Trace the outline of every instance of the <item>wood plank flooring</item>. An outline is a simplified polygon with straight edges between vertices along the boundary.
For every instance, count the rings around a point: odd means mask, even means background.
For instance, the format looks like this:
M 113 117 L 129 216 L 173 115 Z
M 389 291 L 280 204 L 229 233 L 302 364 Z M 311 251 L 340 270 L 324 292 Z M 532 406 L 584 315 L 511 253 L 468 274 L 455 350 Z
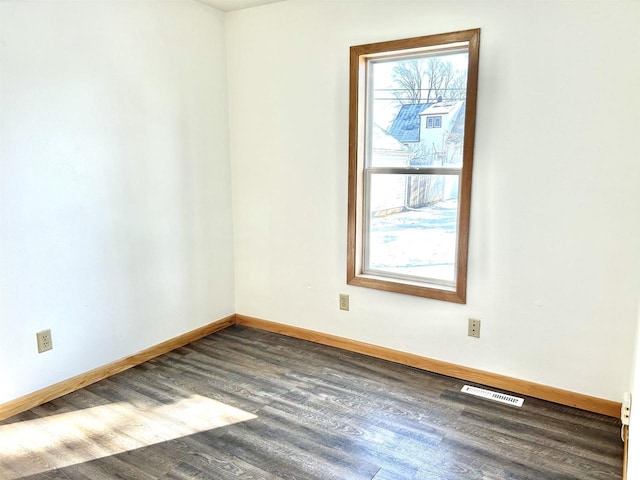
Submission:
M 0 479 L 115 479 L 139 480 L 162 479 L 288 479 L 349 480 L 498 479 L 609 480 L 621 479 L 623 450 L 618 420 L 526 397 L 522 409 L 459 393 L 464 382 L 317 344 L 245 327 L 234 326 L 112 377 L 0 423 Z

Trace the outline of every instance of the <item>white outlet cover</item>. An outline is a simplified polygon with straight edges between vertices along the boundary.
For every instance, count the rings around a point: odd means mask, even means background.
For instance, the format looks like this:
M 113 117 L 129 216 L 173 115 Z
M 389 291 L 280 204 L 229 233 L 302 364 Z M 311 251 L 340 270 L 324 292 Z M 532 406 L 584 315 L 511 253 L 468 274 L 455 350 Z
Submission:
M 41 353 L 52 349 L 53 347 L 52 341 L 51 330 L 49 329 L 36 333 L 38 352 Z

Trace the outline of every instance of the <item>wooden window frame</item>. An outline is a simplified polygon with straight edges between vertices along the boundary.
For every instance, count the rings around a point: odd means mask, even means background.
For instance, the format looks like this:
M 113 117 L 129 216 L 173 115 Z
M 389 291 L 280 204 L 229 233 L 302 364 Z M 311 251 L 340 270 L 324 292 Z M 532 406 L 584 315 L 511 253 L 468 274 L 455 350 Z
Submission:
M 466 303 L 469 232 L 473 157 L 476 115 L 480 28 L 462 31 L 354 46 L 350 50 L 349 131 L 348 223 L 347 284 L 459 303 Z M 364 201 L 363 189 L 365 138 L 366 83 L 367 59 L 385 57 L 407 53 L 434 50 L 463 44 L 468 50 L 469 59 L 467 75 L 463 156 L 463 165 L 460 177 L 457 247 L 456 252 L 456 278 L 452 286 L 438 284 L 363 273 L 363 245 L 365 234 L 363 229 Z

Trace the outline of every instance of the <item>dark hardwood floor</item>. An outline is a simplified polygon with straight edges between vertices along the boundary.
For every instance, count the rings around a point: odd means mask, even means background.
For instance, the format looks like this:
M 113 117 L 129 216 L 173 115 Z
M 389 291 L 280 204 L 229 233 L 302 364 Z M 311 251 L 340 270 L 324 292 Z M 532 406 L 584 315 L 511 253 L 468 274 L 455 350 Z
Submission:
M 546 479 L 621 479 L 622 449 L 618 420 L 526 397 L 522 408 L 501 404 L 460 393 L 464 382 L 328 347 L 236 325 L 139 366 L 0 423 L 0 478 L 59 479 L 338 479 L 342 480 L 451 479 Z

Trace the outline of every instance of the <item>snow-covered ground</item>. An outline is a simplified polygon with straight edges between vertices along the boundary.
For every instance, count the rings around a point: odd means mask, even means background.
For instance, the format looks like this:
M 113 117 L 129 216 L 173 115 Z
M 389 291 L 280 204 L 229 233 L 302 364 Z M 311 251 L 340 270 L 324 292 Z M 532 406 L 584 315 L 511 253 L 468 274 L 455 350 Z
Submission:
M 418 209 L 370 219 L 369 269 L 394 273 L 448 281 L 455 281 L 456 234 L 457 228 L 457 200 L 449 200 Z

